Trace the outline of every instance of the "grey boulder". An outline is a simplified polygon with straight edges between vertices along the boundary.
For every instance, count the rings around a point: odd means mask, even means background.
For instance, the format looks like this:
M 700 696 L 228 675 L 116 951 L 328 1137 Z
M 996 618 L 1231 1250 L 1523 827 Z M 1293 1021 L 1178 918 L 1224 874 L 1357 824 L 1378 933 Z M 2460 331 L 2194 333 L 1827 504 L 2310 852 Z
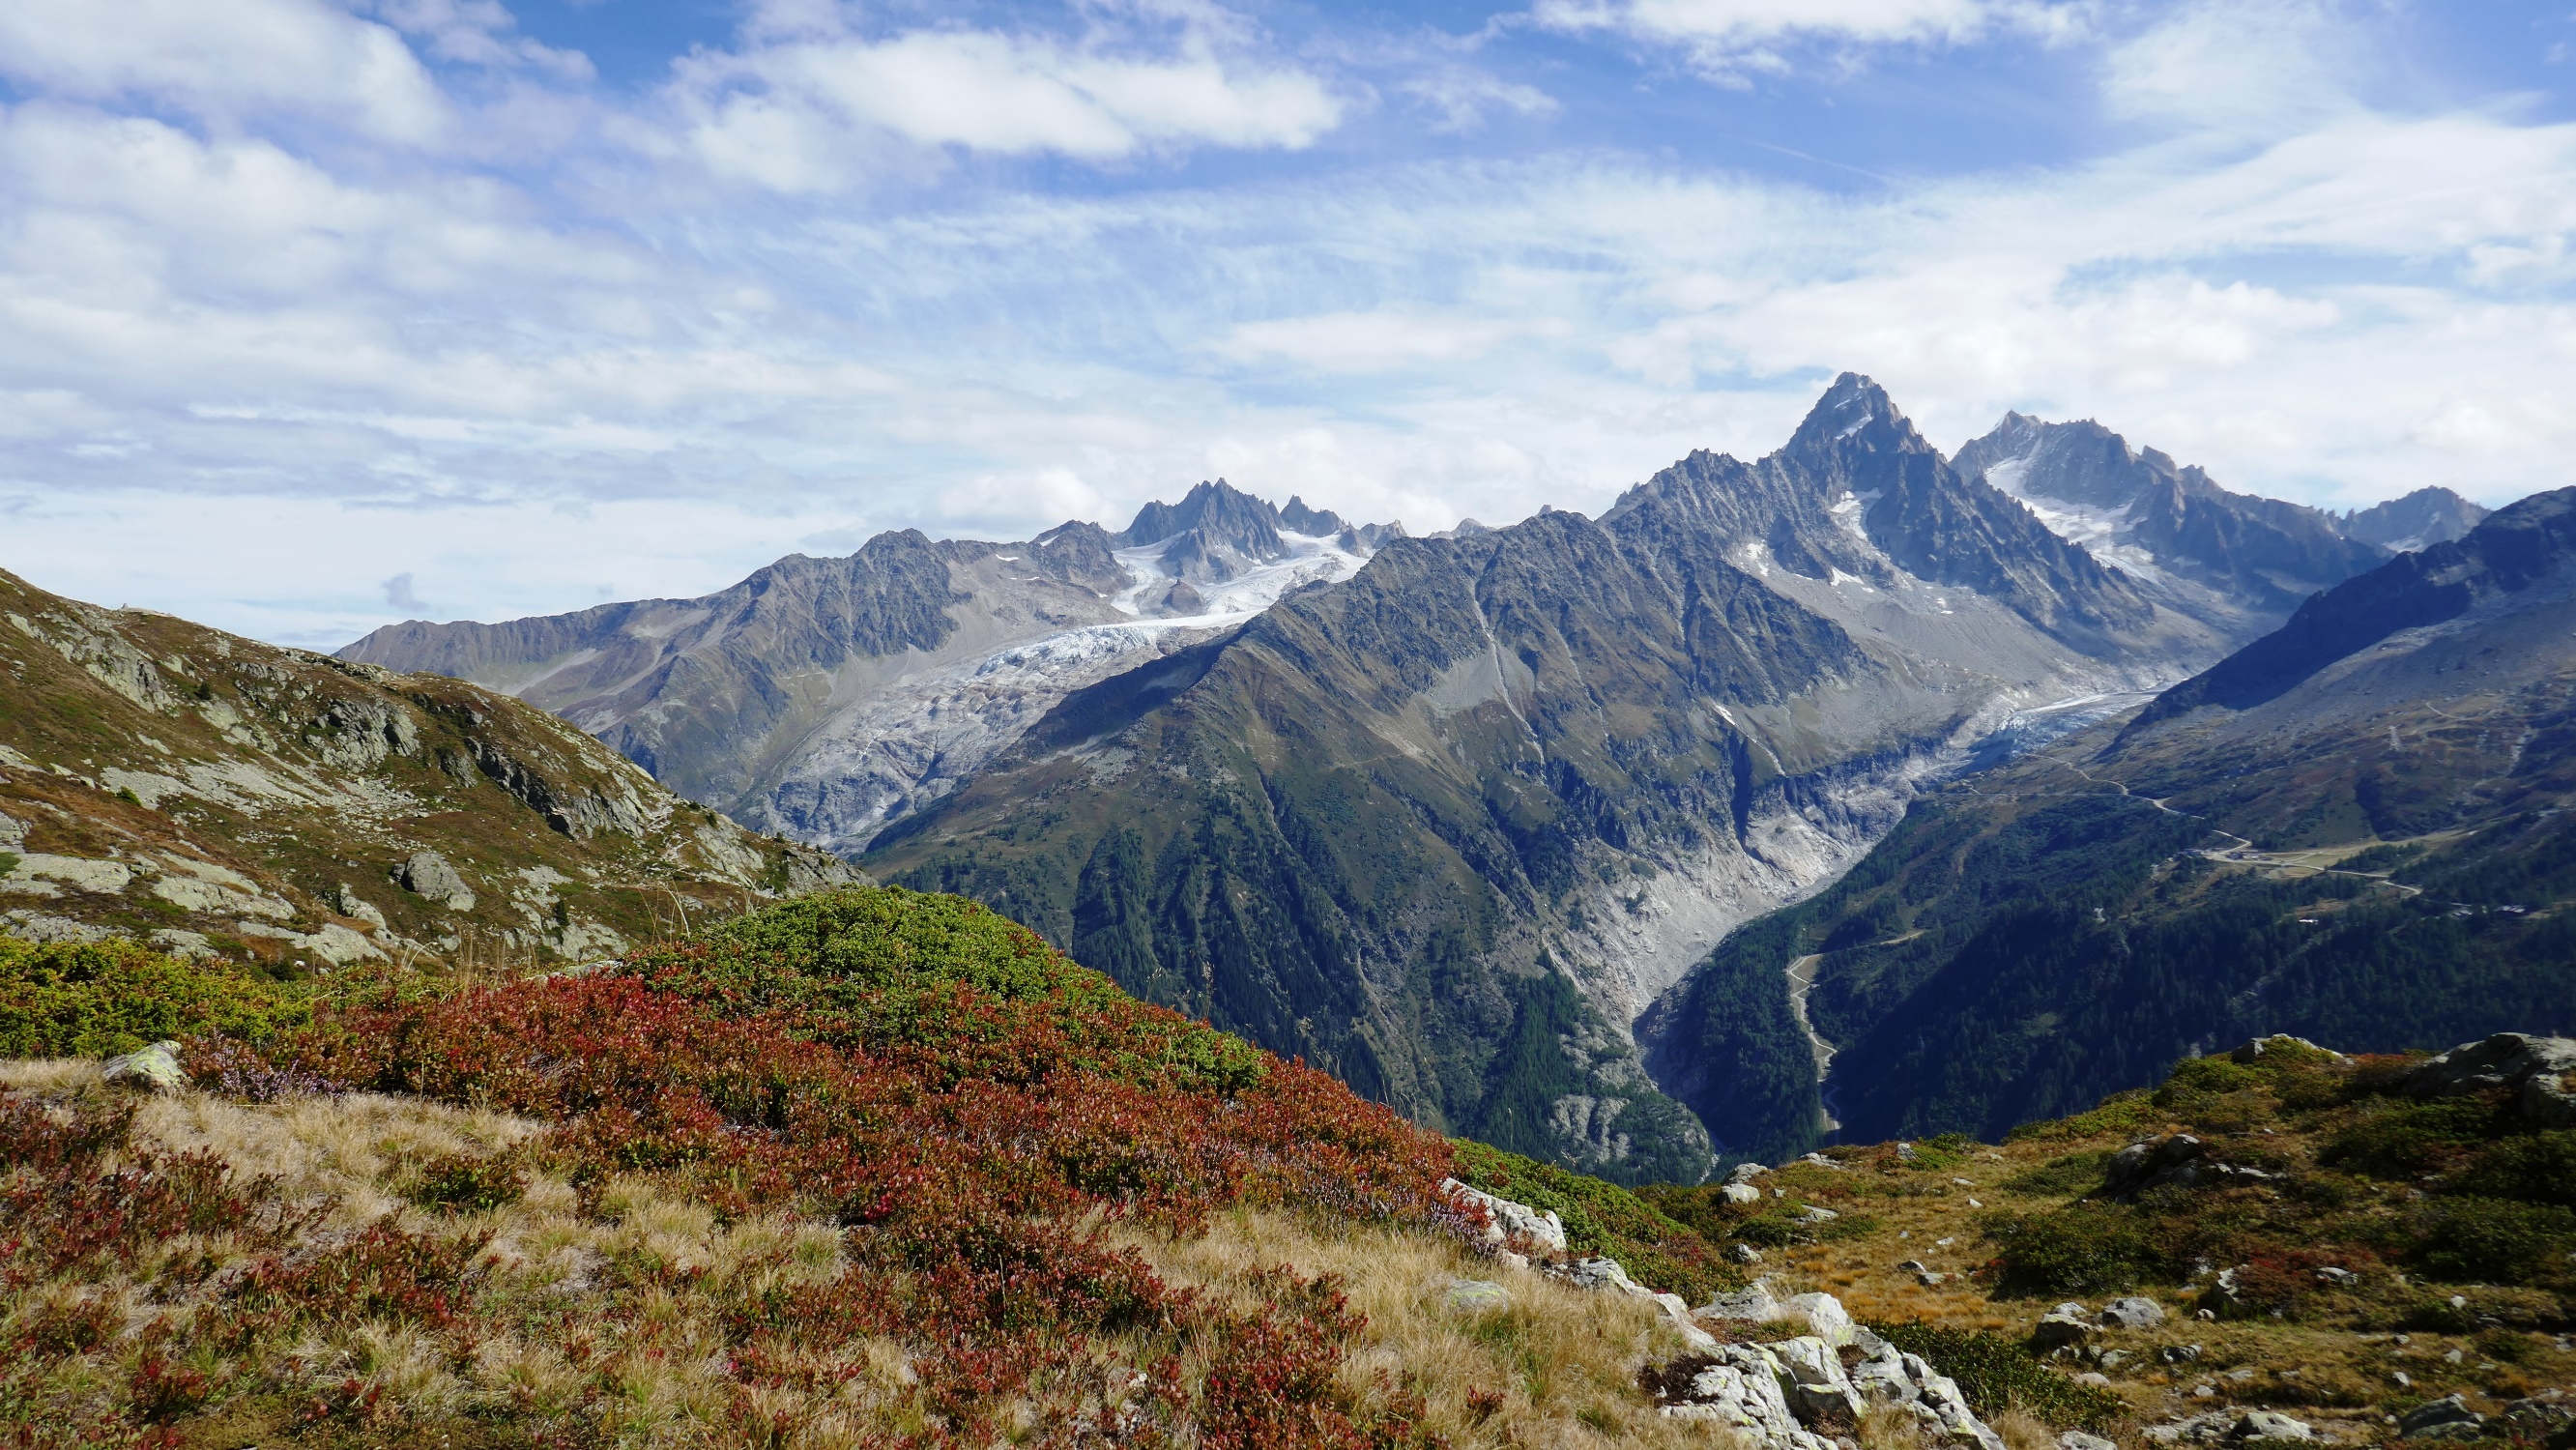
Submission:
M 2475 1438 L 2480 1432 L 2485 1417 L 2467 1407 L 2462 1396 L 2453 1394 L 2420 1406 L 2400 1420 L 2400 1434 L 2407 1439 Z
M 2399 1084 L 2409 1095 L 2421 1098 L 2454 1096 L 2501 1089 L 2513 1091 L 2516 1110 L 2528 1122 L 2544 1128 L 2576 1127 L 2576 1092 L 2567 1085 L 2570 1074 L 2576 1074 L 2576 1039 L 2506 1032 L 2451 1049 L 2411 1069 Z
M 476 899 L 460 872 L 439 852 L 423 849 L 392 866 L 389 874 L 394 882 L 410 892 L 439 902 L 451 911 L 471 911 Z
M 2231 1440 L 2309 1440 L 2314 1438 L 2313 1428 L 2307 1423 L 2274 1411 L 2254 1410 L 2243 1415 L 2230 1430 L 2227 1437 Z
M 173 1092 L 186 1089 L 190 1080 L 177 1059 L 181 1044 L 165 1039 L 133 1052 L 108 1058 L 102 1065 L 102 1079 L 109 1083 L 154 1092 Z
M 2111 1301 L 2101 1312 L 2098 1322 L 2107 1327 L 2125 1329 L 2151 1329 L 2161 1324 L 2166 1316 L 2162 1306 L 2151 1299 L 2133 1296 Z

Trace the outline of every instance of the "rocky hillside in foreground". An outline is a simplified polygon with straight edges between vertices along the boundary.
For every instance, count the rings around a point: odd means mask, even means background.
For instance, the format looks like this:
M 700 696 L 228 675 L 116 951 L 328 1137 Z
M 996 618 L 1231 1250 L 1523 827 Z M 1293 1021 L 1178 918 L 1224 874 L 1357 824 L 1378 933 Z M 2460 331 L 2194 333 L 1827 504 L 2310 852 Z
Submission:
M 1870 856 L 1826 892 L 1738 932 L 1694 975 L 1667 1040 L 1710 1069 L 1695 1106 L 1740 1125 L 1735 1151 L 1776 1155 L 1817 1142 L 1825 1106 L 1851 1136 L 2002 1131 L 2153 1080 L 2179 1059 L 2257 1030 L 2280 1028 L 2370 1051 L 2433 1047 L 2510 1025 L 2576 1032 L 2576 839 L 2567 828 L 2576 788 L 2576 489 L 2513 504 L 2460 539 L 2403 556 L 2310 599 L 2286 626 L 2163 695 L 2128 722 L 2110 722 L 1927 796 Z M 1806 1025 L 1836 1050 L 1819 1104 Z
M 408 956 L 485 963 L 588 959 L 676 928 L 689 914 L 735 914 L 768 897 L 852 878 L 846 866 L 818 851 L 752 835 L 718 815 L 677 799 L 632 764 L 555 717 L 471 685 L 273 647 L 146 611 L 111 611 L 52 596 L 2 572 L 0 579 L 0 930 L 26 939 L 85 940 L 111 934 L 147 939 L 185 955 L 215 955 L 285 971 Z
M 155 1097 L 104 1083 L 96 1058 L 0 1064 L 0 1401 L 30 1444 L 91 1446 L 675 1443 L 819 1449 L 1018 1443 L 1310 1448 L 1703 1443 L 1728 1429 L 1750 1450 L 1983 1450 L 2447 1439 L 2566 1445 L 2576 1242 L 2576 1041 L 2503 1037 L 2425 1059 L 2348 1059 L 2281 1037 L 2188 1063 L 2163 1084 L 1985 1146 L 1959 1136 L 1855 1147 L 1643 1195 L 1477 1145 L 1442 1143 L 1314 1073 L 1130 999 L 998 916 L 956 899 L 871 890 L 813 896 L 635 953 L 604 972 L 468 984 L 388 969 L 329 992 L 117 946 L 0 946 L 0 1052 L 97 1054 L 167 1031 L 184 1042 L 106 1064 L 106 1078 L 175 1088 Z
M 1784 447 L 1755 463 L 1698 453 L 1633 490 L 1597 521 L 1554 510 L 1504 529 L 1386 544 L 1352 580 L 1292 595 L 1238 632 L 1074 694 L 959 791 L 877 839 L 867 864 L 906 883 L 972 895 L 1030 924 L 1132 989 L 1319 1065 L 1425 1122 L 1626 1181 L 1696 1178 L 1710 1160 L 1702 1123 L 1654 1085 L 1628 1029 L 1729 927 L 1836 874 L 1900 816 L 1912 789 L 2031 708 L 2167 683 L 2223 654 L 2231 637 L 2156 601 L 2003 493 L 1953 470 L 1868 379 L 1844 377 Z
M 956 787 L 1072 690 L 1203 641 L 1242 622 L 1292 588 L 1347 576 L 1401 525 L 1355 526 L 1293 498 L 1284 510 L 1217 481 L 1198 485 L 1177 504 L 1150 503 L 1123 532 L 1071 521 L 1025 542 L 933 541 L 912 530 L 881 534 L 844 559 L 784 558 L 724 591 L 692 600 L 644 600 L 498 624 L 409 622 L 380 629 L 338 652 L 343 659 L 470 680 L 564 716 L 641 764 L 673 790 L 822 848 L 854 854 L 888 824 Z

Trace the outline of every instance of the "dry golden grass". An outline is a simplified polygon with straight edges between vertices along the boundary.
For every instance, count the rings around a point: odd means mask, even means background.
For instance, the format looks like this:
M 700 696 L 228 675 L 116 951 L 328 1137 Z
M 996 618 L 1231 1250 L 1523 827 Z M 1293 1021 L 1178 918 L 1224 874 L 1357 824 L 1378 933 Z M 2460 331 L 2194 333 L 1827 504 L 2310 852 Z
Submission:
M 1665 1421 L 1636 1385 L 1640 1368 L 1683 1352 L 1666 1316 L 1648 1301 L 1577 1289 L 1539 1274 L 1483 1261 L 1444 1240 L 1283 1212 L 1238 1211 L 1217 1216 L 1203 1237 L 1175 1242 L 1137 1234 L 1129 1238 L 1168 1281 L 1220 1293 L 1254 1269 L 1286 1263 L 1305 1275 L 1334 1274 L 1368 1327 L 1345 1372 L 1357 1390 L 1376 1378 L 1423 1399 L 1432 1428 L 1460 1446 L 1716 1445 L 1718 1432 L 1707 1426 Z M 1460 1278 L 1499 1282 L 1511 1296 L 1507 1307 L 1473 1314 L 1446 1308 L 1443 1294 Z M 1500 1407 L 1480 1416 L 1469 1401 L 1476 1392 L 1501 1395 Z
M 592 1435 L 637 1450 L 729 1443 L 719 1429 L 729 1385 L 715 1305 L 781 1282 L 829 1280 L 845 1270 L 840 1234 L 826 1223 L 773 1215 L 722 1223 L 704 1205 L 663 1191 L 647 1178 L 613 1179 L 584 1198 L 562 1179 L 534 1173 L 520 1199 L 484 1214 L 431 1214 L 403 1196 L 407 1173 L 430 1158 L 498 1152 L 543 1130 L 528 1119 L 365 1093 L 249 1105 L 194 1092 L 141 1100 L 136 1139 L 171 1149 L 212 1148 L 244 1174 L 276 1174 L 298 1198 L 336 1201 L 328 1227 L 342 1234 L 383 1218 L 410 1227 L 490 1231 L 488 1292 L 523 1307 L 532 1331 L 490 1335 L 461 1363 L 416 1328 L 368 1321 L 314 1333 L 296 1352 L 316 1383 L 355 1379 L 420 1422 L 470 1424 L 507 1408 L 512 1419 L 580 1421 Z M 1201 1237 L 1178 1240 L 1117 1228 L 1170 1283 L 1233 1299 L 1253 1271 L 1288 1265 L 1304 1276 L 1335 1274 L 1367 1326 L 1343 1373 L 1362 1396 L 1418 1395 L 1432 1428 L 1458 1446 L 1727 1446 L 1731 1437 L 1710 1427 L 1665 1421 L 1637 1386 L 1638 1370 L 1683 1349 L 1661 1310 L 1645 1301 L 1583 1290 L 1480 1259 L 1451 1241 L 1294 1212 L 1241 1210 L 1217 1215 Z M 843 1450 L 888 1424 L 913 1373 L 903 1345 L 870 1339 L 821 1398 L 774 1391 L 797 1450 Z M 95 1062 L 0 1062 L 0 1085 L 56 1096 L 102 1092 Z M 199 1425 L 191 1444 L 247 1447 L 285 1430 L 279 1413 L 232 1405 Z M 563 1313 L 605 1304 L 603 1285 L 642 1278 L 691 1287 L 630 1300 L 616 1323 L 563 1333 Z M 1469 1314 L 1444 1307 L 1444 1291 L 1462 1277 L 1500 1282 L 1512 1296 L 1509 1308 Z M 1868 1450 L 1921 1450 L 1913 1439 L 1874 1439 Z M 608 1402 L 582 1400 L 606 1368 Z

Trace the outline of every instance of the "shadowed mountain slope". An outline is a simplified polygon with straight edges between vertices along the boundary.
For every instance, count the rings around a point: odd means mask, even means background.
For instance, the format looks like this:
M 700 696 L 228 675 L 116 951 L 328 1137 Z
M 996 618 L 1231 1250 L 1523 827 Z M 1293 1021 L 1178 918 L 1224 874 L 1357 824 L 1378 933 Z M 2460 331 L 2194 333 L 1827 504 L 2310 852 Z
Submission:
M 2576 703 L 2576 488 L 2538 495 L 2498 512 L 2461 539 L 2402 556 L 2310 599 L 2287 625 L 2158 699 L 2124 727 L 2110 722 L 1924 797 L 1866 860 L 1818 896 L 1732 935 L 1683 988 L 1691 1031 L 1667 1045 L 1685 1064 L 1734 1086 L 1750 1152 L 1785 1155 L 1817 1140 L 1819 1103 L 1786 973 L 1812 978 L 1806 1016 L 1835 1053 L 1824 1099 L 1852 1137 L 2000 1131 L 2154 1079 L 2180 1058 L 2260 1031 L 2288 1031 L 2367 1050 L 2436 1047 L 2506 1028 L 2576 1031 Z

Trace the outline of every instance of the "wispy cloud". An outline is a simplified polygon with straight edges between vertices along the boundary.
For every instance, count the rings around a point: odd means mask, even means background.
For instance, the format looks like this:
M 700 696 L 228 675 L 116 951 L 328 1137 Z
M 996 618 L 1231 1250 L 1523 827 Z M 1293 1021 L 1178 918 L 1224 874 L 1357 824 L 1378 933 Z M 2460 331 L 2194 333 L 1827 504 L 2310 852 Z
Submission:
M 0 10 L 0 68 L 19 98 L 0 110 L 0 498 L 16 567 L 54 588 L 155 604 L 310 644 L 420 610 L 414 580 L 458 613 L 494 617 L 717 586 L 781 552 L 843 550 L 883 526 L 1010 538 L 1079 514 L 1113 519 L 1205 476 L 1420 528 L 1603 503 L 1688 448 L 1768 449 L 1834 370 L 1871 371 L 1946 445 L 2009 408 L 2094 417 L 2250 486 L 2342 504 L 2440 481 L 2493 500 L 2562 481 L 2575 387 L 2576 128 L 2478 99 L 2397 107 L 2370 99 L 2371 33 L 2328 8 L 2219 6 L 2116 13 L 1969 3 L 1623 5 L 1562 29 L 1372 53 L 1364 37 L 1280 38 L 1208 4 L 1105 5 L 894 28 L 826 0 L 772 5 L 646 84 L 612 90 L 487 0 L 392 0 L 357 8 L 246 0 L 212 30 L 194 8 L 29 3 Z M 1649 129 L 1608 139 L 1571 73 L 1653 33 L 1692 57 L 1826 44 L 1946 50 L 2043 38 L 2081 22 L 2055 60 L 2090 89 L 2105 140 L 2052 163 L 1905 171 L 1842 190 L 1690 162 Z M 2216 101 L 2251 68 L 2280 82 L 2264 98 Z M 1634 84 L 1717 89 L 1642 67 Z

